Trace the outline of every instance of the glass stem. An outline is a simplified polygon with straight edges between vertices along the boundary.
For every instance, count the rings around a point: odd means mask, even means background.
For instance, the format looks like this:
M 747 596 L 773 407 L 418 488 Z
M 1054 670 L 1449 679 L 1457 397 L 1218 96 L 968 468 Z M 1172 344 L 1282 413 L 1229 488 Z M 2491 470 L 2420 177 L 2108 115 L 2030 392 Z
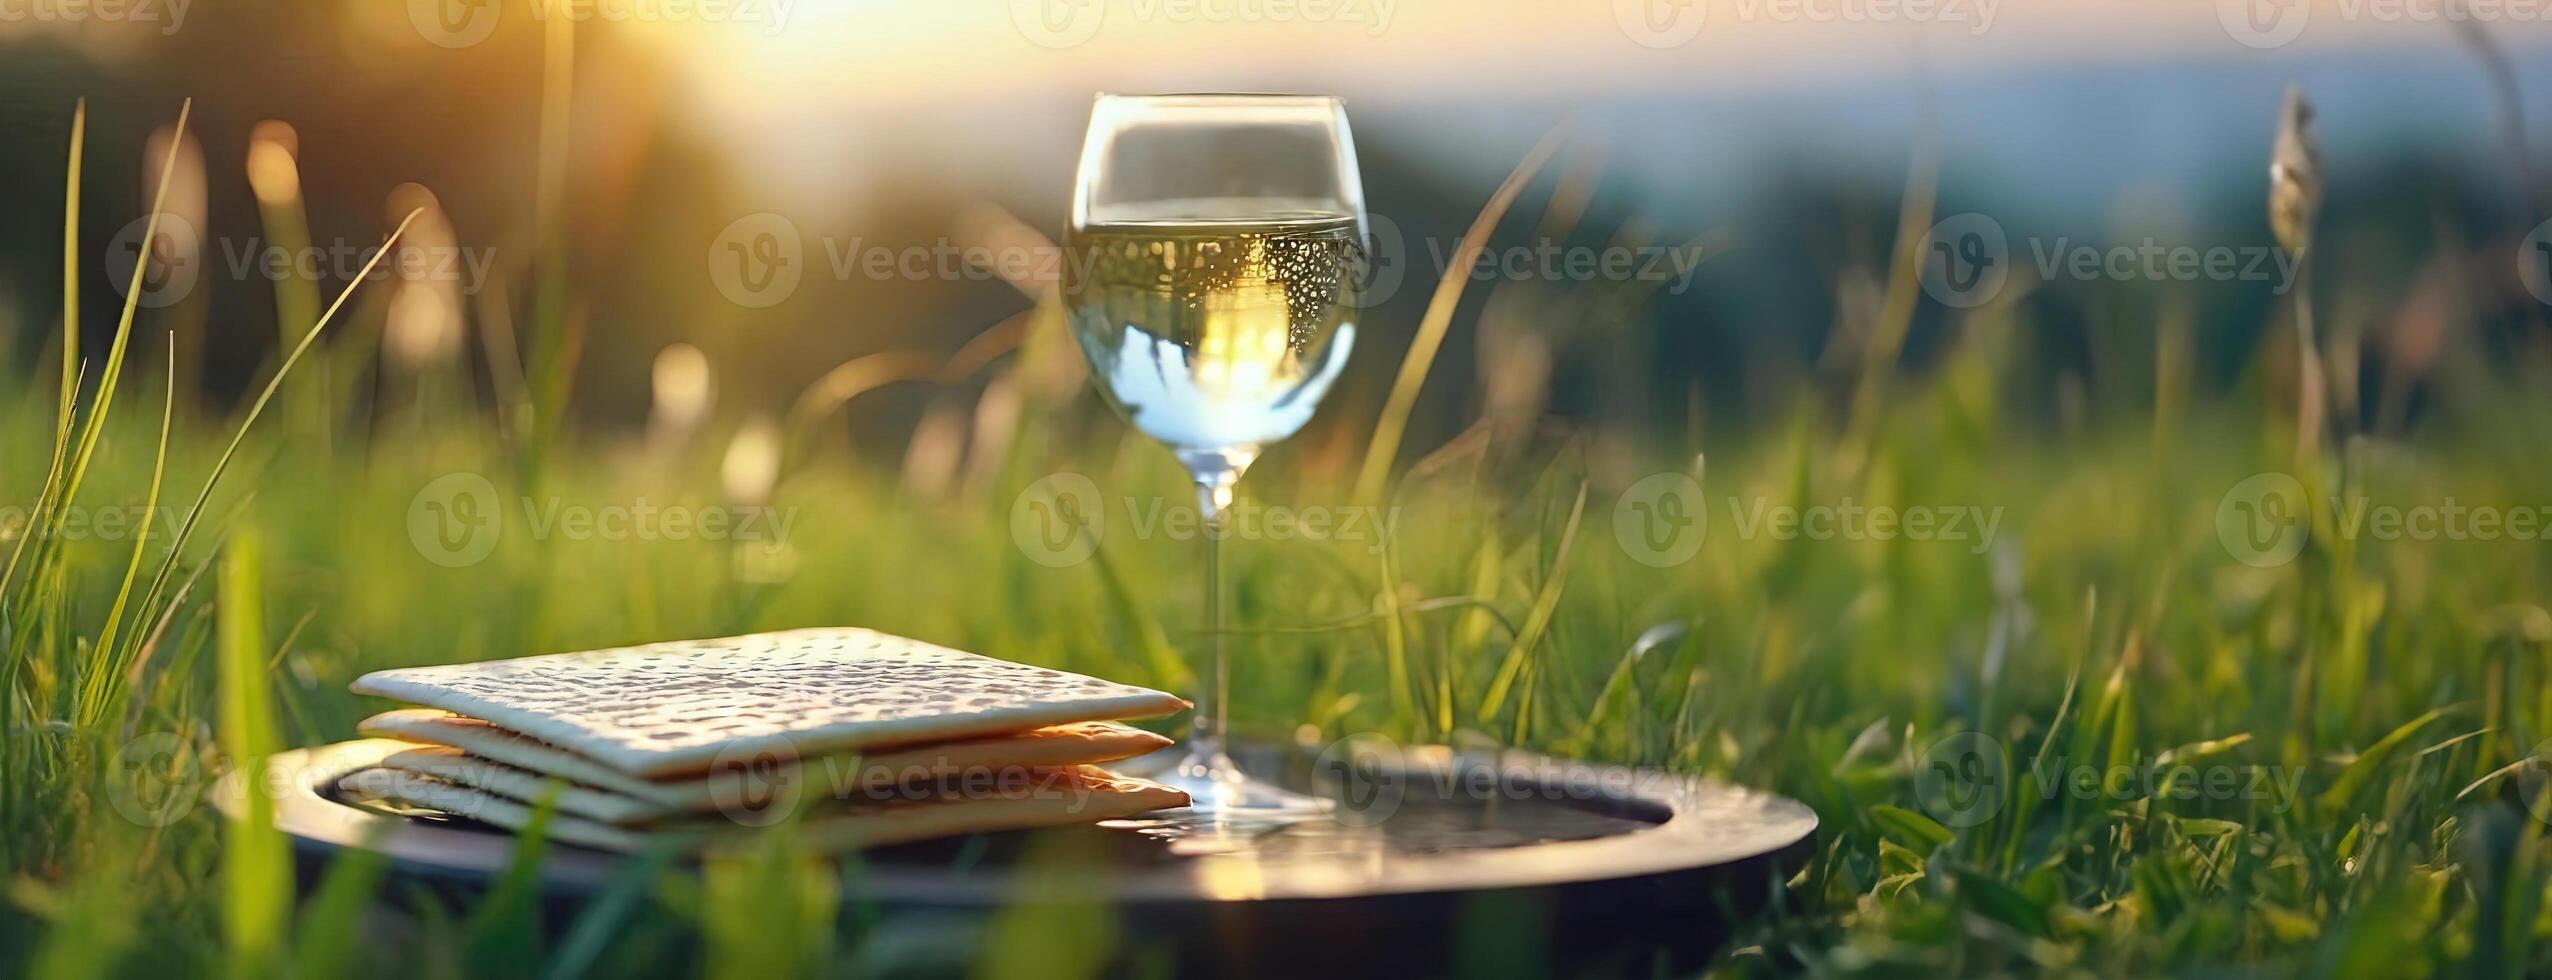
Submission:
M 1210 675 L 1196 705 L 1189 757 L 1206 771 L 1198 774 L 1224 779 L 1235 774 L 1226 752 L 1227 714 L 1229 702 L 1228 646 L 1222 620 L 1221 555 L 1233 485 L 1228 479 L 1198 480 L 1197 485 L 1203 542 L 1203 621 L 1211 660 Z

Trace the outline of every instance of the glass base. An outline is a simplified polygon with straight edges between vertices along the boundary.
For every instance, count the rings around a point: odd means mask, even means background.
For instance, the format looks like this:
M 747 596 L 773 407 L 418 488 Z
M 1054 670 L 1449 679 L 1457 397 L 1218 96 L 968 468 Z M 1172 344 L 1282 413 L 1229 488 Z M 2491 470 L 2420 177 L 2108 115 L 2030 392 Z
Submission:
M 1308 822 L 1329 820 L 1332 802 L 1247 776 L 1219 747 L 1192 745 L 1189 753 L 1165 771 L 1148 774 L 1148 778 L 1188 793 L 1191 801 L 1188 807 L 1156 812 L 1140 822 L 1146 832 L 1169 841 L 1178 853 L 1196 855 L 1249 849 L 1251 840 Z
M 1191 799 L 1189 810 L 1237 819 L 1253 817 L 1285 817 L 1326 814 L 1329 804 L 1321 799 L 1249 777 L 1216 742 L 1192 738 L 1187 756 L 1153 779 L 1187 793 Z
M 1160 782 L 1187 793 L 1191 800 L 1189 810 L 1235 819 L 1326 814 L 1331 804 L 1316 797 L 1291 791 L 1275 784 L 1254 779 L 1231 767 L 1229 758 L 1223 758 L 1219 769 L 1201 760 L 1193 760 L 1155 778 Z

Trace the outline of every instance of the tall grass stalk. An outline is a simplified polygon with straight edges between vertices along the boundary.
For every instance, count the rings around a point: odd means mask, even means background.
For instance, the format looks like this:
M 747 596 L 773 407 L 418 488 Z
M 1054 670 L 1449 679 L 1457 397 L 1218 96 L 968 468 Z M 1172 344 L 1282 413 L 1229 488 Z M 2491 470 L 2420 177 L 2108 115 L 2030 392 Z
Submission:
M 569 314 L 565 210 L 575 58 L 575 31 L 573 17 L 542 17 L 543 53 L 536 182 L 533 206 L 536 253 L 533 281 L 534 297 L 527 354 L 528 373 L 533 389 L 532 439 L 522 448 L 525 472 L 537 480 L 544 448 L 555 438 L 561 427 L 581 345 L 581 321 Z
M 280 123 L 260 124 L 253 135 L 246 161 L 247 174 L 265 234 L 283 254 L 305 254 L 312 246 L 296 150 L 285 143 L 298 137 Z M 316 375 L 296 382 L 287 396 L 285 412 L 293 435 L 313 443 L 305 448 L 325 452 L 333 449 L 333 374 L 324 360 L 315 370 Z M 319 323 L 320 293 L 316 280 L 302 276 L 297 265 L 274 277 L 275 306 L 280 350 L 292 350 Z
M 183 103 L 164 157 L 141 244 L 137 251 L 129 291 L 103 368 L 100 383 L 67 476 L 67 482 L 60 499 L 65 507 L 76 500 L 96 449 L 105 432 L 119 383 L 145 277 L 174 169 L 184 144 L 192 99 Z
M 138 285 L 128 292 L 97 391 L 68 462 L 69 470 L 49 473 L 33 516 L 6 569 L 0 569 L 0 608 L 8 607 L 21 555 L 32 540 L 39 565 L 56 542 L 61 515 L 76 499 L 98 440 L 103 436 L 119 380 L 147 265 L 191 108 L 190 99 L 183 104 L 160 173 L 152 205 L 137 252 L 131 282 Z M 76 331 L 76 274 L 66 272 L 66 331 Z M 66 220 L 66 266 L 76 261 L 75 221 Z M 84 135 L 84 106 L 75 112 L 74 147 Z M 78 149 L 74 148 L 72 186 L 76 193 Z M 66 409 L 72 396 L 66 392 Z
M 1842 470 L 1848 480 L 1857 477 L 1872 451 L 1885 411 L 1885 398 L 1921 295 L 1921 271 L 1926 258 L 1924 250 L 1932 228 L 1938 177 L 1938 148 L 1933 138 L 1918 139 L 1909 165 L 1899 212 L 1884 301 L 1863 350 L 1842 442 Z
M 195 497 L 185 511 L 136 613 L 147 618 L 162 609 L 161 603 L 183 555 L 222 480 L 259 418 L 349 299 L 386 257 L 393 255 L 401 237 L 418 215 L 413 211 L 402 220 L 287 355 L 246 412 Z M 97 649 L 106 692 L 100 697 L 93 718 L 115 717 L 123 682 L 148 654 L 150 637 L 137 630 L 124 635 L 122 643 L 111 646 L 102 641 Z M 114 624 L 110 623 L 104 640 L 117 639 Z M 155 507 L 158 491 L 156 479 L 151 491 Z M 138 542 L 135 561 L 141 557 Z
M 245 800 L 243 817 L 223 835 L 221 874 L 224 936 L 234 977 L 268 976 L 277 968 L 294 899 L 291 859 L 283 833 L 274 826 L 268 759 L 280 748 L 268 687 L 263 619 L 262 544 L 258 535 L 246 531 L 232 536 L 220 564 L 217 659 L 221 710 L 217 717 L 224 754 L 236 768 Z
M 1588 486 L 1581 482 L 1552 554 L 1551 563 L 1522 628 L 1515 637 L 1480 704 L 1478 715 L 1485 724 L 1499 715 L 1510 692 L 1522 688 L 1513 724 L 1513 741 L 1522 742 L 1526 731 L 1531 693 L 1533 653 L 1545 637 L 1570 577 L 1570 559 L 1587 502 Z
M 145 521 L 138 530 L 129 560 L 94 650 L 108 652 L 118 650 L 118 633 L 125 620 L 126 608 L 149 546 L 151 522 Z M 109 693 L 118 683 L 117 664 L 111 661 L 89 673 L 82 686 L 76 720 L 81 725 L 94 724 L 100 719 Z M 144 510 L 144 514 L 157 514 L 166 464 L 167 451 L 176 393 L 175 370 L 168 375 L 158 442 Z M 171 334 L 168 345 L 173 354 L 176 340 Z M 169 364 L 177 363 L 172 355 Z
M 1476 265 L 1494 231 L 1517 197 L 1565 142 L 1575 126 L 1565 122 L 1544 135 L 1508 175 L 1479 212 L 1454 251 L 1421 320 L 1377 422 L 1355 482 L 1354 500 L 1368 503 L 1381 500 L 1419 394 L 1439 352 Z
M 61 361 L 61 427 L 68 429 L 75 404 L 81 366 L 78 293 L 80 280 L 79 229 L 81 177 L 85 135 L 85 98 L 75 102 L 66 170 L 63 239 L 63 279 Z

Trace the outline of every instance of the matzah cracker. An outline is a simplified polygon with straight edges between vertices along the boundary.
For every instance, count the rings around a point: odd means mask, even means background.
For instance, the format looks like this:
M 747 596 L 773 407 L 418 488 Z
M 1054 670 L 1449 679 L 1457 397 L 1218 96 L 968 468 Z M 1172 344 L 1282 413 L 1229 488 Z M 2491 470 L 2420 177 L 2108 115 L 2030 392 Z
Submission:
M 355 693 L 387 697 L 479 718 L 580 754 L 630 774 L 653 777 L 707 771 L 717 759 L 776 753 L 801 757 L 975 737 L 1074 722 L 1153 716 L 1185 709 L 1187 702 L 1163 692 L 976 655 L 864 629 L 826 628 L 657 644 L 468 664 L 384 670 L 355 680 Z
M 826 795 L 881 786 L 919 777 L 991 769 L 1063 766 L 1112 762 L 1171 746 L 1168 738 L 1114 722 L 1090 722 L 1053 726 L 1014 734 L 885 750 L 857 756 L 836 756 L 784 764 L 775 772 L 761 767 L 721 768 L 701 776 L 652 781 L 620 772 L 579 755 L 486 722 L 433 709 L 400 709 L 375 716 L 358 725 L 363 734 L 455 748 L 536 775 L 554 776 L 671 810 L 706 811 L 725 806 L 748 806 L 775 783 L 802 779 L 803 791 Z M 472 783 L 501 793 L 503 788 Z
M 380 761 L 380 767 L 421 774 L 520 801 L 536 801 L 557 785 L 557 812 L 617 825 L 649 822 L 681 812 L 672 807 L 605 790 L 568 784 L 555 784 L 546 776 L 468 754 L 448 746 L 422 746 L 389 755 Z
M 946 799 L 831 807 L 807 815 L 797 827 L 797 839 L 813 852 L 832 853 L 947 836 L 1085 824 L 1187 805 L 1188 795 L 1157 783 L 1114 775 L 1091 766 L 1051 771 L 1042 783 L 998 794 Z M 342 777 L 339 789 L 356 797 L 464 817 L 509 830 L 525 830 L 534 811 L 531 805 L 425 775 L 375 767 Z M 620 827 L 561 813 L 553 815 L 547 831 L 550 839 L 603 850 L 632 854 L 663 843 L 687 854 L 740 839 L 752 829 L 709 817 L 644 829 Z
M 528 827 L 534 808 L 483 791 L 411 772 L 372 766 L 342 777 L 338 783 L 340 791 L 358 800 L 385 802 L 401 808 L 414 808 L 449 816 L 463 817 L 515 832 Z M 636 853 L 647 848 L 647 834 L 561 813 L 554 813 L 546 830 L 550 840 L 619 853 Z

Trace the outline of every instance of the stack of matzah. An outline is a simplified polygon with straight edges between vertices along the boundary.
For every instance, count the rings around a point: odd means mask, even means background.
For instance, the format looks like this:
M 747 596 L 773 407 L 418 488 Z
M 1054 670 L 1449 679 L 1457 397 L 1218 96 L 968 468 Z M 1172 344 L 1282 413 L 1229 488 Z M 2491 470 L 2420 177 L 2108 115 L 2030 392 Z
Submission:
M 794 814 L 802 840 L 831 851 L 957 834 L 1095 822 L 1188 803 L 1185 793 L 1095 766 L 1164 748 L 1170 740 L 1115 721 L 1181 711 L 1187 702 L 1162 692 L 975 655 L 862 629 L 813 629 L 456 665 L 379 671 L 356 680 L 352 690 L 424 706 L 387 712 L 362 723 L 363 733 L 417 744 L 341 781 L 352 797 L 522 829 L 545 793 L 558 794 L 549 836 L 573 844 L 627 852 L 665 843 L 691 851 Z

